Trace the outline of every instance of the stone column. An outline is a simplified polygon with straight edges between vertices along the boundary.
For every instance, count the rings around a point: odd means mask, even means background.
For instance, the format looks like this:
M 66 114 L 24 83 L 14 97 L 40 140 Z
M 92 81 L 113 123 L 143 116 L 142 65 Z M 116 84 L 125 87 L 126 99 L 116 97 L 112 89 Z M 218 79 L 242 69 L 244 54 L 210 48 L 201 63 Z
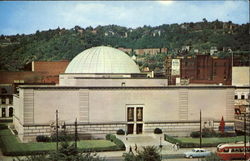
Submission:
M 133 134 L 136 134 L 136 123 L 134 123 L 133 132 Z

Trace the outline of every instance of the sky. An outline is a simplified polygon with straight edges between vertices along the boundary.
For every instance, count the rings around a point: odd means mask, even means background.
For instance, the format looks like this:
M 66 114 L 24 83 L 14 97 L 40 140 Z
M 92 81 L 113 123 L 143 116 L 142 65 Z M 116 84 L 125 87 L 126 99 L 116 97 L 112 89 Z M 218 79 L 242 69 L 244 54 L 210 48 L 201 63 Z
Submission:
M 69 29 L 77 25 L 85 28 L 89 26 L 95 27 L 99 25 L 108 25 L 112 24 L 134 28 L 146 25 L 157 26 L 164 24 L 168 24 L 190 22 L 198 22 L 205 18 L 209 21 L 213 21 L 217 19 L 221 21 L 232 21 L 233 23 L 242 24 L 249 22 L 249 4 L 248 0 L 222 0 L 218 1 L 214 0 L 208 1 L 209 0 L 201 1 L 157 1 L 151 0 L 153 1 L 43 1 L 0 1 L 0 34 L 6 35 L 25 34 L 29 34 L 34 33 L 38 30 L 42 31 L 57 28 L 57 27 Z

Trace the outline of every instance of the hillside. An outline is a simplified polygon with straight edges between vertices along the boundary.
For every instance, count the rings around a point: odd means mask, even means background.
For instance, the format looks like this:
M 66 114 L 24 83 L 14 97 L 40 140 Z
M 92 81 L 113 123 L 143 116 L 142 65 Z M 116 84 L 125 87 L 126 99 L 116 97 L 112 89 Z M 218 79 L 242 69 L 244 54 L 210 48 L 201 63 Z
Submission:
M 212 22 L 208 22 L 204 18 L 202 22 L 177 24 L 165 24 L 155 27 L 145 26 L 134 29 L 115 25 L 102 26 L 98 26 L 95 28 L 90 27 L 84 28 L 77 26 L 68 30 L 59 28 L 46 31 L 38 31 L 34 34 L 26 35 L 15 35 L 9 36 L 1 35 L 0 40 L 0 70 L 17 71 L 23 69 L 24 65 L 34 60 L 45 60 L 49 61 L 70 60 L 80 52 L 91 47 L 101 45 L 108 45 L 114 47 L 119 47 L 136 49 L 147 48 L 158 48 L 165 47 L 169 49 L 167 54 L 178 54 L 191 55 L 195 54 L 195 49 L 199 49 L 199 53 L 209 52 L 212 46 L 218 48 L 218 55 L 222 58 L 231 54 L 225 49 L 231 48 L 236 53 L 240 53 L 242 59 L 246 59 L 250 50 L 250 23 L 240 25 L 229 22 L 222 22 L 217 20 Z M 191 50 L 182 50 L 184 46 L 189 46 Z M 161 59 L 155 59 L 161 61 L 165 58 L 160 54 Z M 161 62 L 159 66 L 163 66 Z

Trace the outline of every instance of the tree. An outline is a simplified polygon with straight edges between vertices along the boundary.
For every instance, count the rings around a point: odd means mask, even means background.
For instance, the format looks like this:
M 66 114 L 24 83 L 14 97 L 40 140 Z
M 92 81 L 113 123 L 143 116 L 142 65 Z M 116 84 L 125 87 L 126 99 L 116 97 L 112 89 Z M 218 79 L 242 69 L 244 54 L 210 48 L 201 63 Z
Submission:
M 161 160 L 160 151 L 159 153 L 159 148 L 158 148 L 155 146 L 146 146 L 148 147 L 143 147 L 143 150 L 138 152 L 138 154 L 130 153 L 125 153 L 123 154 L 124 160 L 125 161 L 159 161 Z
M 223 133 L 224 135 L 225 123 L 223 116 L 222 117 L 222 118 L 220 122 L 219 131 L 221 131 L 222 135 Z
M 75 148 L 74 144 L 70 144 L 67 142 L 62 142 L 58 152 L 55 151 L 48 154 L 35 155 L 31 156 L 26 156 L 25 158 L 21 158 L 17 157 L 16 159 L 19 161 L 105 161 L 105 159 L 100 157 L 95 154 L 87 153 L 79 153 Z

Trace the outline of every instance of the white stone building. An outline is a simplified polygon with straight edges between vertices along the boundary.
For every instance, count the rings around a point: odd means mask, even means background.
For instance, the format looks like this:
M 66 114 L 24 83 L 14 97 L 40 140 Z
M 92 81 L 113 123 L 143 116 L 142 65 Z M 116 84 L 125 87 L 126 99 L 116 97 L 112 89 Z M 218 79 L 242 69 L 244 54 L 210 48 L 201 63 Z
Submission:
M 129 56 L 119 50 L 109 47 L 102 46 L 85 50 L 74 58 L 68 66 L 64 74 L 60 75 L 59 85 L 53 86 L 19 86 L 19 94 L 14 96 L 14 106 L 15 110 L 14 119 L 14 123 L 15 127 L 18 132 L 18 137 L 23 141 L 34 141 L 37 135 L 51 135 L 55 130 L 56 109 L 59 111 L 59 125 L 66 125 L 65 131 L 74 132 L 74 122 L 77 117 L 78 123 L 78 130 L 80 134 L 95 137 L 103 137 L 108 133 L 116 133 L 117 129 L 122 129 L 130 134 L 153 133 L 155 128 L 161 128 L 163 132 L 172 135 L 189 135 L 190 132 L 199 130 L 199 112 L 202 111 L 203 126 L 213 128 L 217 130 L 222 116 L 224 117 L 227 126 L 234 126 L 234 92 L 235 88 L 232 86 L 168 86 L 167 79 L 162 79 L 148 78 L 143 74 L 141 74 L 138 67 Z

